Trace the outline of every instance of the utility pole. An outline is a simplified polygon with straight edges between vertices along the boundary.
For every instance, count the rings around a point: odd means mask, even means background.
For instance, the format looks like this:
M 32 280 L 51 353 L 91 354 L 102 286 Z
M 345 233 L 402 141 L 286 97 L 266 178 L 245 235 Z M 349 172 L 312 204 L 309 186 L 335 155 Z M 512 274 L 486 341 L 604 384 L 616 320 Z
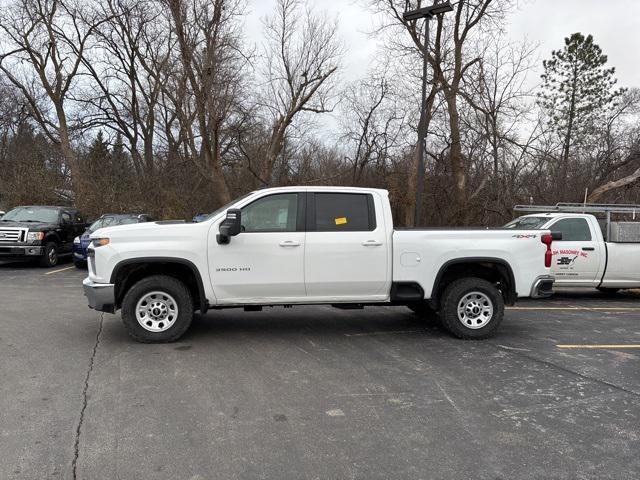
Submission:
M 427 82 L 427 72 L 429 36 L 429 21 L 436 15 L 452 11 L 453 9 L 449 1 L 442 3 L 437 3 L 429 7 L 425 7 L 403 13 L 403 19 L 406 21 L 412 21 L 417 23 L 418 19 L 424 18 L 424 38 L 422 48 L 423 63 L 420 114 L 418 127 L 417 156 L 417 169 L 416 173 L 417 181 L 416 190 L 415 209 L 414 226 L 420 226 L 422 222 L 422 214 L 424 199 L 425 163 L 427 112 L 426 98 Z

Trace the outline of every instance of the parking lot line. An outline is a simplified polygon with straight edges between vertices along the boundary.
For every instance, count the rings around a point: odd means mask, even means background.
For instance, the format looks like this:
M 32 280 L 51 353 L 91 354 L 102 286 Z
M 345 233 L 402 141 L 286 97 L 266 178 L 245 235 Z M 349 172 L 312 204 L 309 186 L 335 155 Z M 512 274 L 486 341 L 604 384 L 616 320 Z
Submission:
M 559 348 L 572 349 L 629 349 L 640 348 L 640 344 L 559 344 L 555 346 Z
M 588 311 L 590 310 L 601 311 L 640 311 L 640 307 L 587 307 L 570 306 L 566 307 L 505 307 L 506 310 L 529 310 L 536 311 L 534 310 L 553 311 L 585 310 Z
M 60 269 L 48 272 L 47 272 L 43 275 L 48 275 L 52 274 L 57 273 L 75 268 L 74 266 L 70 266 L 68 267 L 67 267 Z

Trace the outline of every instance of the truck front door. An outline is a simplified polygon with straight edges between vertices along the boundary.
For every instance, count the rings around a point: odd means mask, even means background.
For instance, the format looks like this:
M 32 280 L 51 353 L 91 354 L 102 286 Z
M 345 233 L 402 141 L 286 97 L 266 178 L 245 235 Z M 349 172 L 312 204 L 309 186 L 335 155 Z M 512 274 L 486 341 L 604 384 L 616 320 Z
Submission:
M 598 275 L 601 255 L 601 242 L 597 241 L 596 232 L 592 231 L 586 218 L 572 217 L 558 219 L 546 227 L 553 231 L 558 231 L 562 233 L 562 240 L 553 242 L 553 252 L 552 273 L 555 277 L 557 284 L 569 286 L 595 286 L 599 281 Z
M 214 225 L 209 237 L 209 267 L 217 302 L 224 304 L 255 304 L 281 302 L 285 303 L 299 301 L 305 297 L 304 270 L 305 237 L 304 226 L 304 194 L 292 192 L 273 194 L 259 198 L 241 209 L 241 233 L 231 238 L 228 244 L 218 245 L 215 234 L 218 230 L 218 225 Z

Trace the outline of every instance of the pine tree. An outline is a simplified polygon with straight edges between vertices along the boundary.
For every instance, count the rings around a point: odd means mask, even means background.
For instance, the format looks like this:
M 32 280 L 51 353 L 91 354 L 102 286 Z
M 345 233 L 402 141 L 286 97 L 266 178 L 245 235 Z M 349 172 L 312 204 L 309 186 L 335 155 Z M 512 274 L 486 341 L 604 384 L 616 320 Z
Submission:
M 617 81 L 614 77 L 615 68 L 606 66 L 607 58 L 598 45 L 594 43 L 592 35 L 585 36 L 580 33 L 575 33 L 565 39 L 565 47 L 561 50 L 552 51 L 551 59 L 543 61 L 545 72 L 542 76 L 543 83 L 538 102 L 550 115 L 550 125 L 562 139 L 563 143 L 562 163 L 563 167 L 563 177 L 566 177 L 570 150 L 573 145 L 581 142 L 589 132 L 595 131 L 625 89 L 613 90 Z
M 102 131 L 100 130 L 91 145 L 87 153 L 86 160 L 85 160 L 89 169 L 90 174 L 94 176 L 96 175 L 100 175 L 101 171 L 104 170 L 105 164 L 108 164 L 110 160 L 109 155 L 110 157 L 108 146 L 104 138 Z

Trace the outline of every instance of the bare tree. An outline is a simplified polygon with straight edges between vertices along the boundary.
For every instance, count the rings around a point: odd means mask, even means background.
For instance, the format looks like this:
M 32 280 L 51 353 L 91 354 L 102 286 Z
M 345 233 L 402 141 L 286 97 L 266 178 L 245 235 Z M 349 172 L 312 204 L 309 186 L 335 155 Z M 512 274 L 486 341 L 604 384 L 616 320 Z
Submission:
M 502 17 L 510 2 L 494 2 L 490 0 L 460 0 L 454 4 L 454 12 L 447 16 L 439 15 L 433 20 L 435 24 L 433 38 L 429 46 L 427 59 L 433 72 L 433 83 L 437 85 L 442 92 L 447 106 L 447 118 L 450 140 L 448 154 L 454 185 L 454 201 L 460 213 L 460 218 L 464 217 L 464 206 L 467 198 L 468 164 L 462 149 L 462 135 L 459 103 L 464 79 L 472 67 L 481 60 L 473 44 L 479 27 L 486 27 L 492 22 Z M 424 3 L 419 1 L 413 7 L 408 1 L 394 0 L 372 0 L 371 3 L 375 11 L 382 13 L 389 19 L 382 29 L 395 25 L 401 26 L 410 36 L 415 52 L 422 55 L 425 40 L 416 21 L 405 21 L 402 15 L 405 10 L 422 7 Z
M 3 36 L 0 69 L 11 83 L 18 88 L 38 125 L 51 141 L 59 145 L 71 172 L 73 185 L 77 194 L 81 189 L 78 168 L 78 159 L 72 145 L 72 134 L 82 121 L 74 122 L 69 113 L 68 99 L 79 74 L 83 54 L 92 35 L 102 20 L 92 20 L 80 23 L 79 14 L 82 4 L 69 0 L 16 0 L 3 8 L 0 18 L 0 30 Z
M 107 0 L 95 7 L 94 14 L 106 20 L 95 31 L 94 40 L 81 58 L 84 67 L 90 78 L 90 85 L 79 98 L 87 107 L 86 113 L 94 125 L 105 127 L 123 136 L 127 141 L 132 160 L 138 174 L 152 175 L 154 168 L 154 149 L 156 138 L 158 112 L 162 89 L 166 85 L 169 72 L 170 52 L 175 43 L 163 13 L 156 2 L 145 0 Z
M 365 178 L 365 174 L 371 167 L 379 171 L 392 164 L 395 157 L 402 156 L 409 128 L 405 113 L 398 104 L 399 95 L 392 82 L 383 76 L 373 75 L 348 86 L 345 93 L 339 112 L 341 128 L 340 144 L 346 152 L 345 160 L 350 164 L 350 182 L 354 185 L 371 182 L 372 178 Z
M 640 89 L 636 88 L 625 92 L 621 102 L 616 106 L 601 132 L 603 139 L 600 143 L 602 152 L 596 158 L 596 176 L 599 185 L 589 194 L 588 201 L 593 202 L 599 200 L 608 193 L 625 187 L 629 187 L 637 183 L 640 179 L 640 128 L 638 128 L 638 122 L 640 118 Z M 620 171 L 624 172 L 622 177 L 614 180 L 610 178 L 620 175 Z M 630 173 L 629 168 L 633 169 Z
M 519 136 L 519 129 L 527 119 L 526 115 L 531 106 L 529 102 L 532 97 L 531 90 L 525 87 L 526 76 L 534 67 L 534 58 L 535 47 L 525 42 L 518 44 L 504 44 L 495 33 L 487 36 L 486 40 L 487 44 L 473 70 L 463 81 L 462 96 L 473 107 L 476 121 L 467 125 L 471 130 L 479 126 L 480 132 L 488 143 L 494 177 L 498 178 L 501 165 L 505 160 L 505 151 L 515 143 L 511 141 Z
M 190 3 L 179 0 L 166 0 L 177 41 L 181 66 L 180 72 L 186 79 L 182 99 L 175 102 L 184 127 L 185 142 L 191 147 L 194 162 L 197 168 L 208 175 L 213 187 L 213 196 L 218 205 L 230 201 L 230 190 L 224 175 L 222 160 L 225 127 L 238 101 L 242 83 L 242 69 L 246 59 L 241 52 L 238 16 L 242 13 L 240 0 L 197 0 Z M 185 123 L 193 114 L 196 118 L 195 130 Z
M 337 35 L 337 24 L 308 10 L 303 11 L 300 0 L 278 0 L 275 14 L 265 22 L 265 30 L 267 41 L 265 48 L 265 65 L 264 69 L 266 98 L 260 102 L 267 112 L 271 130 L 259 179 L 265 185 L 271 184 L 275 165 L 282 150 L 288 130 L 297 116 L 304 112 L 319 114 L 330 111 L 333 107 L 332 100 L 335 85 L 332 80 L 338 70 L 342 51 L 342 46 Z

